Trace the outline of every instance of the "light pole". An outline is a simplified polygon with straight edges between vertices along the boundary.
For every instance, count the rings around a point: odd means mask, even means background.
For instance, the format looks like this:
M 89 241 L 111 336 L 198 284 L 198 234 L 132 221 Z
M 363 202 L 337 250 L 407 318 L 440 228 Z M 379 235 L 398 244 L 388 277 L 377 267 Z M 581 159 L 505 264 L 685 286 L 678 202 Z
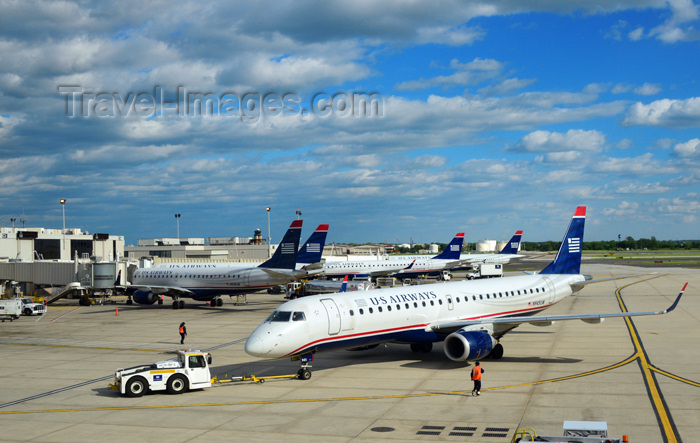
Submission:
M 12 224 L 12 232 L 16 231 L 15 230 L 15 221 L 18 219 L 14 218 L 10 218 L 10 220 Z
M 60 199 L 60 204 L 62 205 L 63 221 L 63 226 L 62 233 L 65 234 L 65 209 L 66 199 Z
M 271 244 L 270 225 L 270 212 L 271 208 L 270 207 L 266 207 L 266 208 L 268 219 L 268 258 L 271 257 Z
M 302 213 L 299 208 L 298 208 L 296 212 L 297 218 L 299 221 L 301 214 L 302 216 Z
M 180 242 L 179 231 L 179 219 L 181 216 L 181 214 L 177 213 L 178 214 L 174 214 L 174 215 L 176 219 L 177 235 L 178 243 Z

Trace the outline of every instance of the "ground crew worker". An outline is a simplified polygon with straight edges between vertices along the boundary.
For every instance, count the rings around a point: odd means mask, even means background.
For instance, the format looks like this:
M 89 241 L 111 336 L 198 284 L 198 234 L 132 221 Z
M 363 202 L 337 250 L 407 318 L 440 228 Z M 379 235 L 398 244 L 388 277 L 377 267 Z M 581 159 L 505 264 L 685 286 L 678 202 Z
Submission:
M 480 362 L 478 360 L 471 372 L 471 378 L 474 382 L 474 387 L 472 391 L 472 395 L 480 396 L 482 374 L 484 373 L 484 369 L 480 366 Z
M 179 327 L 179 331 L 181 338 L 181 344 L 184 344 L 184 339 L 186 338 L 187 334 L 186 328 L 185 326 L 185 322 L 182 322 Z

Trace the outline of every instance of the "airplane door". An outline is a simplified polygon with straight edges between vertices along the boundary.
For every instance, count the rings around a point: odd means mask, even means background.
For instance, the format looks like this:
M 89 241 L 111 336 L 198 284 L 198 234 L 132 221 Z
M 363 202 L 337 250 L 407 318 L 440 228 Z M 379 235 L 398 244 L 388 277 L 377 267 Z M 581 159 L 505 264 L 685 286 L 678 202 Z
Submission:
M 447 302 L 448 310 L 453 310 L 454 306 L 452 296 L 448 294 L 447 293 L 446 298 Z
M 546 283 L 547 287 L 547 291 L 549 292 L 548 301 L 550 303 L 552 303 L 556 301 L 556 295 L 554 286 L 550 279 L 546 277 L 542 277 Z
M 325 307 L 329 322 L 328 335 L 337 335 L 340 331 L 341 326 L 341 322 L 339 310 L 334 300 L 328 298 L 326 299 L 321 299 L 321 301 L 324 306 Z

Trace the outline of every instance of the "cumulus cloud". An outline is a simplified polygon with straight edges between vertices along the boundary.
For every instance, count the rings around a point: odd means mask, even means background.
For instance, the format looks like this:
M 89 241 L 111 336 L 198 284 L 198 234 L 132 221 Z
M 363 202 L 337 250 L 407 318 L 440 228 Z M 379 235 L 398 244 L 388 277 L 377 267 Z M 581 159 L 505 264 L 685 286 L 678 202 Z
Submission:
M 637 88 L 633 89 L 635 93 L 641 95 L 653 95 L 658 94 L 662 90 L 658 85 L 647 83 L 646 83 L 641 86 Z
M 696 138 L 683 143 L 678 143 L 673 149 L 673 153 L 679 157 L 684 158 L 700 158 L 700 139 Z
M 558 158 L 561 160 L 575 160 L 577 157 L 573 151 L 579 151 L 600 152 L 606 144 L 605 135 L 599 131 L 593 130 L 588 131 L 571 129 L 565 133 L 560 133 L 541 130 L 535 131 L 523 137 L 511 150 L 518 152 L 547 152 L 568 153 L 565 155 L 553 156 L 550 158 Z
M 628 126 L 642 125 L 651 126 L 659 126 L 675 128 L 686 127 L 696 127 L 700 126 L 700 97 L 694 97 L 683 100 L 673 99 L 662 99 L 646 104 L 639 102 L 632 105 L 628 110 L 623 120 L 623 125 Z

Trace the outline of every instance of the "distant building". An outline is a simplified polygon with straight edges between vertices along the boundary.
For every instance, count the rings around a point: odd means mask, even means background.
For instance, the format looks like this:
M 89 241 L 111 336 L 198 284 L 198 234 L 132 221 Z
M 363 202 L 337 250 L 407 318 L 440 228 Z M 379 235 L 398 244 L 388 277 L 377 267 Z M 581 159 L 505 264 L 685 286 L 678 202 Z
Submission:
M 64 231 L 60 229 L 34 228 L 18 228 L 2 227 L 0 231 L 0 259 L 23 261 L 46 260 L 73 260 L 76 255 L 80 258 L 92 258 L 97 261 L 109 261 L 116 260 L 124 255 L 124 236 L 97 233 L 90 234 L 79 229 L 68 229 Z

